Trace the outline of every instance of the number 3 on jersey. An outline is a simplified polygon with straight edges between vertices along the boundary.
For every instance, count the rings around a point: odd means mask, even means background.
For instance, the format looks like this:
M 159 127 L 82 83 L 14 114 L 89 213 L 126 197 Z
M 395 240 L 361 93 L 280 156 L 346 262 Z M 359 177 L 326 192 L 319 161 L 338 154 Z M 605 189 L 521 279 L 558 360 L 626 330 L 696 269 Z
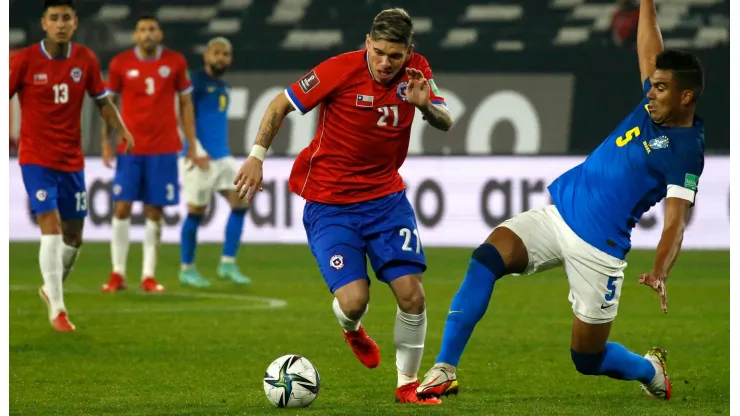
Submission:
M 616 143 L 618 147 L 622 147 L 629 143 L 633 138 L 641 136 L 640 135 L 640 130 L 637 126 L 627 131 L 624 137 L 621 136 L 616 139 Z
M 387 126 L 388 122 L 385 120 L 389 117 L 392 117 L 392 126 L 397 128 L 398 124 L 398 105 L 392 105 L 390 106 L 385 106 L 377 108 L 378 112 L 380 112 L 381 116 L 377 123 L 378 126 Z
M 150 77 L 145 78 L 146 90 L 146 94 L 149 95 L 153 95 L 155 92 L 155 82 L 154 78 Z

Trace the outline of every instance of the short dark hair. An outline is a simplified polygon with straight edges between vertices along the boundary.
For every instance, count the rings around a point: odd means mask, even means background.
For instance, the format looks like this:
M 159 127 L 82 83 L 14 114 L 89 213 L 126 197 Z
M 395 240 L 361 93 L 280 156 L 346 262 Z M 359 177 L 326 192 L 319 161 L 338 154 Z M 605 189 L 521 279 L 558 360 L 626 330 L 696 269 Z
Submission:
M 370 34 L 371 38 L 376 41 L 383 40 L 394 43 L 401 43 L 407 46 L 411 45 L 413 34 L 413 24 L 410 16 L 407 11 L 402 8 L 394 8 L 381 11 L 374 19 Z
M 688 89 L 693 91 L 694 95 L 694 101 L 698 100 L 702 93 L 704 88 L 704 71 L 701 62 L 693 53 L 677 50 L 666 50 L 657 56 L 656 61 L 656 69 L 670 71 L 674 74 L 677 86 L 682 90 Z
M 152 21 L 156 22 L 158 26 L 161 26 L 159 19 L 155 16 L 151 14 L 143 14 L 138 16 L 135 22 L 135 28 L 142 21 Z
M 43 10 L 44 14 L 49 8 L 54 7 L 65 6 L 69 7 L 74 10 L 75 10 L 75 4 L 74 0 L 46 0 L 44 1 Z

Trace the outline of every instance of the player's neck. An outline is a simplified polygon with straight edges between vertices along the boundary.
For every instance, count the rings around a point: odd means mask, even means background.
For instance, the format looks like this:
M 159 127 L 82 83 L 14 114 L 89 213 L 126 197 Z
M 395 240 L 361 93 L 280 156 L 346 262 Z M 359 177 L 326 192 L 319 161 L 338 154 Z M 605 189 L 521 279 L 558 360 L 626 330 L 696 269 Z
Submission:
M 218 80 L 216 79 L 220 79 L 220 77 L 219 75 L 215 75 L 210 66 L 206 65 L 205 70 L 206 73 L 212 78 Z
M 693 127 L 694 123 L 695 113 L 696 112 L 692 111 L 691 112 L 684 114 L 679 115 L 674 119 L 669 120 L 661 125 L 664 127 Z
M 137 56 L 141 59 L 148 59 L 146 60 L 158 58 L 157 57 L 159 53 L 160 47 L 155 48 L 153 51 L 149 52 L 143 48 L 136 46 L 136 48 Z
M 61 57 L 66 57 L 69 50 L 70 44 L 69 42 L 65 43 L 58 43 L 51 41 L 48 39 L 43 39 L 44 48 L 49 55 L 54 58 Z

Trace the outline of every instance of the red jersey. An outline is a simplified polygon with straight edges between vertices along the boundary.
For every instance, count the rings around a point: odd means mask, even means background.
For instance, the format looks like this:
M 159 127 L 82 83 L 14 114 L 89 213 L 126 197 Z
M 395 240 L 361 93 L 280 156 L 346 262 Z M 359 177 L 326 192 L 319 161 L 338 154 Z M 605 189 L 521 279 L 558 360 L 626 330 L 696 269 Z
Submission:
M 183 55 L 174 51 L 160 47 L 155 58 L 147 59 L 139 57 L 136 49 L 129 50 L 114 57 L 109 65 L 108 90 L 121 96 L 121 113 L 124 122 L 134 138 L 135 144 L 132 153 L 136 155 L 152 155 L 178 152 L 183 147 L 178 130 L 178 121 L 175 103 L 175 95 L 189 93 L 192 89 L 187 70 L 187 64 Z M 119 152 L 124 151 L 124 146 L 120 145 Z
M 339 55 L 324 61 L 286 90 L 285 94 L 298 111 L 304 115 L 320 103 L 317 131 L 311 143 L 298 156 L 294 163 L 289 180 L 289 189 L 308 201 L 332 204 L 346 204 L 374 199 L 404 190 L 405 185 L 398 171 L 407 156 L 412 122 L 416 111 L 415 106 L 406 101 L 405 93 L 408 79 L 404 69 L 408 67 L 420 70 L 429 82 L 434 78 L 426 58 L 414 52 L 396 77 L 388 86 L 373 81 L 364 49 Z M 444 105 L 444 98 L 437 96 L 435 87 L 430 89 L 431 103 Z
M 26 48 L 13 55 L 10 60 L 10 98 L 18 93 L 21 110 L 21 125 L 19 143 L 19 163 L 39 165 L 57 170 L 74 172 L 84 169 L 84 159 L 81 144 L 81 114 L 85 92 L 96 98 L 103 98 L 107 93 L 101 76 L 99 61 L 91 50 L 79 44 L 70 43 L 66 57 L 54 58 L 45 50 L 43 41 Z

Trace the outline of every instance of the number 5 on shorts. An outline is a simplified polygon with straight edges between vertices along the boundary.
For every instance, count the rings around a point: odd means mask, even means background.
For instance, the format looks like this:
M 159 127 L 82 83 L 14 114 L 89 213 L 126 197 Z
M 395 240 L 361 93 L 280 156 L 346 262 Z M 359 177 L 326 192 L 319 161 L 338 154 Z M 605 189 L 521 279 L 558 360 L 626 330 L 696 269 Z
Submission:
M 617 279 L 617 277 L 610 277 L 608 280 L 607 285 L 607 289 L 609 292 L 605 295 L 605 299 L 606 301 L 610 301 L 614 299 L 616 291 L 616 287 L 614 283 Z

